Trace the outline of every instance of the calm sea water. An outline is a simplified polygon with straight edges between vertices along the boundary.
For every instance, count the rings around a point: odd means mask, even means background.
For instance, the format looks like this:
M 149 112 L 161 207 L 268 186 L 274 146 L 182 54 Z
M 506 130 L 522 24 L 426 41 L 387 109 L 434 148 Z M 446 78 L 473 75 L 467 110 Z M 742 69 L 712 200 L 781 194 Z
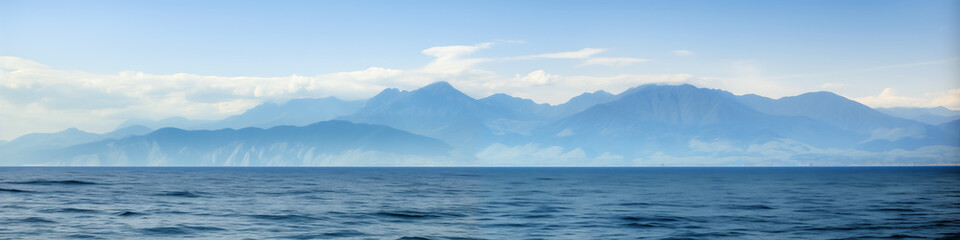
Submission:
M 114 239 L 148 238 L 261 239 L 583 239 L 793 239 L 872 238 L 960 238 L 960 167 L 742 168 L 40 168 L 14 167 L 0 169 L 0 239 L 26 239 L 97 238 Z

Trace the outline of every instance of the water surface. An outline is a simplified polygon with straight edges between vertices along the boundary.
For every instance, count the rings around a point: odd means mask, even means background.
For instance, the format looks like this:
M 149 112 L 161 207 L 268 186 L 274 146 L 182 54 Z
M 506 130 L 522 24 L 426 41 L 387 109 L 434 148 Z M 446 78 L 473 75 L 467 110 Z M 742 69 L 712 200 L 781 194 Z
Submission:
M 196 168 L 96 168 L 0 167 L 0 239 L 49 239 L 72 238 L 103 239 L 155 238 L 250 239 L 713 239 L 960 238 L 960 167 L 835 167 L 765 168 Z

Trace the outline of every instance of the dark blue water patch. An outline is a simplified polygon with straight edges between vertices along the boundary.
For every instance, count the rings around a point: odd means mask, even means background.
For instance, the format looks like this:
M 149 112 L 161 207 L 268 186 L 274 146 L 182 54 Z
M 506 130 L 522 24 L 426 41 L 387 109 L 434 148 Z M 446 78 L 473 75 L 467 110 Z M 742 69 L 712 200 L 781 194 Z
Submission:
M 33 185 L 93 185 L 98 183 L 93 182 L 77 180 L 32 180 L 28 181 L 21 181 L 5 182 L 10 184 Z
M 138 212 L 132 211 L 122 211 L 116 213 L 117 216 L 126 217 L 130 217 L 137 216 L 148 215 L 145 213 Z
M 682 222 L 680 221 L 687 222 L 704 222 L 701 220 L 695 220 L 682 217 L 672 216 L 624 216 L 619 218 L 624 221 L 643 222 Z
M 105 238 L 87 234 L 71 234 L 66 236 L 67 238 L 78 239 L 105 239 Z
M 101 211 L 97 210 L 90 209 L 76 208 L 69 207 L 65 208 L 61 208 L 47 209 L 40 210 L 40 212 L 45 213 L 84 213 L 89 214 L 94 213 L 98 213 Z
M 883 236 L 867 235 L 849 238 L 847 239 L 929 239 L 929 237 L 920 236 L 916 236 L 905 234 L 895 234 L 891 235 Z M 938 238 L 941 239 L 952 239 L 950 238 Z
M 293 214 L 280 214 L 276 215 L 266 214 L 257 214 L 255 215 L 248 215 L 252 218 L 264 220 L 278 221 L 291 222 L 304 222 L 322 220 L 323 218 Z
M 180 224 L 176 226 L 180 227 L 178 228 L 186 229 L 192 231 L 204 232 L 211 231 L 224 231 L 227 229 L 216 227 L 205 226 L 191 225 L 184 224 Z
M 216 231 L 223 231 L 227 229 L 216 227 L 202 226 L 198 226 L 183 224 L 179 224 L 172 227 L 160 227 L 144 228 L 139 230 L 146 235 L 156 236 L 157 235 L 186 235 L 198 233 L 202 233 Z
M 186 191 L 166 191 L 154 195 L 159 196 L 180 197 L 191 198 L 198 198 L 203 196 L 198 193 Z
M 315 234 L 300 234 L 281 237 L 281 238 L 292 239 L 323 239 L 344 238 L 348 238 L 368 236 L 368 234 L 354 230 L 337 230 L 323 233 Z
M 427 219 L 447 217 L 463 217 L 467 215 L 461 213 L 445 212 L 428 212 L 408 210 L 400 210 L 398 211 L 380 211 L 373 214 L 375 215 L 385 217 L 395 218 L 410 219 Z
M 175 238 L 240 239 L 253 236 L 265 239 L 288 238 L 318 239 L 337 238 L 374 239 L 420 238 L 433 239 L 501 239 L 782 239 L 931 238 L 957 238 L 960 226 L 960 168 L 522 168 L 0 168 L 1 188 L 33 191 L 37 193 L 0 192 L 0 235 L 16 239 L 62 239 L 76 233 L 112 239 L 135 238 Z M 37 181 L 42 180 L 78 180 L 94 182 L 93 187 L 74 188 L 89 184 L 51 183 L 7 184 Z M 337 229 L 352 229 L 365 235 L 337 237 Z M 29 216 L 51 221 L 23 222 Z M 92 212 L 65 210 L 70 208 L 100 211 Z
M 52 224 L 53 223 L 58 223 L 55 221 L 39 217 L 27 217 L 29 218 L 25 218 L 17 220 L 17 222 L 26 223 L 48 223 Z
M 176 227 L 155 227 L 151 228 L 147 228 L 141 229 L 142 232 L 148 235 L 179 235 L 186 234 L 190 233 L 185 229 Z
M 885 212 L 917 212 L 921 210 L 910 208 L 880 208 L 878 209 L 871 209 L 868 211 Z
M 8 188 L 0 188 L 0 192 L 17 193 L 34 193 L 34 191 L 25 190 Z
M 735 205 L 725 206 L 724 208 L 728 209 L 739 210 L 771 210 L 776 208 L 765 205 L 757 204 L 753 204 L 751 205 Z
M 423 237 L 417 236 L 404 236 L 396 239 L 399 240 L 434 240 L 434 238 Z

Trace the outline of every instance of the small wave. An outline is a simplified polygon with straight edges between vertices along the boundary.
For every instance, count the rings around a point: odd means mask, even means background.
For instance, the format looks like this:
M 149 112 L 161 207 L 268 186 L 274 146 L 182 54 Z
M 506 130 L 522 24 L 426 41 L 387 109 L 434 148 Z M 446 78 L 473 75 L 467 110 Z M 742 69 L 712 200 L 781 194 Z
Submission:
M 127 217 L 132 216 L 146 215 L 147 214 L 138 212 L 130 211 L 124 211 L 116 214 L 118 216 L 123 216 Z
M 391 217 L 404 218 L 424 218 L 433 217 L 429 214 L 422 213 L 410 211 L 399 211 L 397 212 L 377 212 L 376 215 Z
M 0 192 L 8 192 L 25 193 L 31 193 L 35 191 L 24 190 L 16 189 L 0 188 Z
M 58 208 L 54 209 L 45 209 L 40 211 L 40 212 L 49 213 L 96 213 L 100 211 L 96 210 L 90 209 L 72 208 Z
M 74 234 L 66 236 L 69 238 L 84 239 L 102 239 L 101 237 L 93 236 L 94 235 L 80 234 Z
M 710 232 L 704 233 L 688 232 L 680 235 L 680 237 L 685 237 L 698 238 L 696 239 L 703 238 L 711 238 L 730 237 L 734 237 L 746 235 L 745 233 L 734 231 L 730 231 L 726 232 Z
M 415 219 L 426 218 L 453 217 L 461 217 L 465 216 L 464 214 L 454 213 L 430 213 L 415 211 L 411 211 L 408 210 L 404 211 L 384 211 L 376 212 L 375 215 L 388 217 L 399 218 Z
M 528 212 L 533 213 L 553 213 L 560 212 L 564 210 L 569 210 L 569 208 L 565 207 L 545 206 L 541 206 Z
M 642 217 L 630 216 L 620 217 L 621 220 L 630 221 L 656 222 L 675 222 L 684 220 L 683 218 L 677 217 Z
M 191 198 L 202 197 L 199 194 L 187 191 L 167 191 L 169 192 L 165 192 L 158 194 L 155 195 L 160 196 L 165 196 L 182 197 L 186 197 Z
M 44 218 L 38 217 L 30 217 L 23 219 L 19 220 L 19 222 L 28 223 L 57 223 L 56 221 L 50 220 Z
M 358 237 L 368 235 L 365 233 L 353 230 L 340 230 L 338 231 L 334 231 L 325 233 L 317 234 L 307 234 L 287 236 L 282 238 L 295 239 L 320 239 L 337 238 L 354 237 Z
M 640 202 L 629 202 L 627 203 L 623 203 L 617 204 L 620 206 L 650 206 L 655 204 Z
M 180 224 L 178 227 L 189 230 L 194 231 L 220 231 L 227 230 L 222 228 L 217 227 L 199 226 L 188 225 Z
M 906 208 L 881 208 L 877 209 L 872 209 L 869 211 L 886 212 L 914 212 L 918 211 L 916 209 Z
M 28 181 L 6 182 L 10 184 L 35 185 L 92 185 L 97 183 L 87 181 L 73 180 L 31 180 L 33 181 Z
M 174 227 L 162 227 L 144 228 L 139 230 L 144 233 L 150 235 L 181 235 L 190 234 L 194 232 L 220 231 L 227 230 L 225 229 L 216 227 L 198 226 L 189 225 L 183 224 L 179 224 Z
M 917 236 L 902 234 L 892 234 L 894 235 L 884 236 L 870 236 L 870 235 L 855 237 L 857 239 L 929 239 L 929 237 Z
M 184 229 L 176 227 L 155 227 L 153 228 L 147 228 L 141 229 L 141 231 L 149 235 L 173 235 L 186 234 L 189 232 L 185 229 Z
M 412 237 L 406 236 L 396 239 L 399 240 L 434 240 L 431 238 L 415 236 Z
M 662 227 L 664 226 L 660 224 L 644 223 L 627 223 L 629 224 L 624 224 L 624 226 L 635 228 L 653 228 Z
M 725 207 L 728 209 L 743 210 L 771 210 L 776 208 L 774 208 L 769 206 L 756 204 L 758 205 L 737 205 L 729 206 Z
M 310 221 L 321 220 L 318 218 L 307 216 L 292 214 L 273 215 L 265 214 L 260 214 L 256 215 L 251 215 L 249 216 L 258 219 L 268 220 L 283 221 L 294 221 L 299 222 L 306 221 Z

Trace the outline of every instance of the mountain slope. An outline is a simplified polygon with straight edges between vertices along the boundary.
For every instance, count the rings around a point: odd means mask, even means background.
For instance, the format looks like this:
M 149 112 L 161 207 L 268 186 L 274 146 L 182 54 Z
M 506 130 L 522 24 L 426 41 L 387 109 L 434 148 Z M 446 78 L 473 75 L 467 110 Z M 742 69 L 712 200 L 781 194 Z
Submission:
M 241 114 L 229 117 L 225 119 L 211 122 L 192 127 L 190 129 L 219 129 L 228 128 L 239 129 L 249 127 L 266 128 L 283 125 L 300 126 L 311 124 L 317 122 L 330 120 L 336 117 L 352 114 L 362 107 L 363 101 L 344 101 L 334 97 L 328 97 L 326 98 L 312 98 L 292 99 L 282 104 L 270 103 L 265 103 L 248 110 Z
M 303 165 L 322 164 L 324 160 L 347 153 L 359 153 L 374 152 L 395 155 L 437 156 L 445 154 L 452 148 L 438 140 L 413 134 L 384 126 L 351 123 L 342 121 L 325 121 L 301 127 L 281 126 L 268 129 L 255 128 L 210 130 L 185 130 L 173 128 L 164 128 L 145 135 L 71 146 L 60 150 L 35 153 L 28 159 L 21 159 L 27 163 L 48 160 L 57 161 L 61 163 L 87 163 L 94 162 L 101 165 Z M 375 162 L 379 159 L 361 159 L 354 159 L 353 164 L 363 165 L 364 161 Z
M 850 131 L 869 136 L 863 143 L 861 148 L 876 151 L 889 150 L 898 148 L 905 149 L 913 149 L 924 146 L 935 145 L 945 145 L 952 146 L 952 138 L 936 127 L 910 120 L 889 116 L 859 103 L 829 92 L 813 92 L 790 97 L 784 97 L 776 100 L 754 95 L 737 96 L 739 101 L 763 113 L 780 116 L 793 116 L 806 117 Z
M 437 138 L 446 142 L 458 149 L 469 152 L 477 150 L 495 138 L 494 131 L 485 125 L 485 121 L 503 118 L 504 112 L 493 110 L 487 105 L 462 93 L 445 82 L 437 82 L 413 91 L 400 91 L 396 89 L 387 89 L 371 99 L 355 114 L 337 119 L 361 123 L 380 124 L 422 135 Z
M 926 108 L 904 107 L 882 108 L 876 108 L 875 110 L 891 116 L 903 118 L 917 121 L 932 125 L 938 125 L 960 119 L 960 111 L 952 110 L 942 107 Z
M 688 143 L 693 139 L 724 139 L 743 146 L 752 143 L 781 138 L 791 138 L 819 146 L 852 146 L 858 136 L 806 118 L 770 116 L 757 111 L 737 101 L 732 94 L 724 91 L 698 88 L 690 85 L 644 85 L 626 91 L 615 101 L 597 105 L 552 124 L 540 132 L 541 140 L 571 147 L 582 147 L 597 153 L 606 151 L 634 156 L 662 152 L 682 152 L 687 150 Z
M 596 105 L 611 102 L 619 97 L 603 90 L 599 90 L 592 93 L 584 93 L 569 100 L 565 103 L 556 106 L 556 115 L 559 117 L 566 117 L 580 112 Z
M 130 119 L 120 124 L 116 129 L 121 129 L 133 126 L 144 126 L 151 129 L 158 129 L 170 127 L 177 128 L 189 129 L 199 125 L 205 124 L 211 122 L 206 120 L 193 120 L 182 117 L 168 117 L 170 118 L 159 119 L 161 120 L 137 119 Z

